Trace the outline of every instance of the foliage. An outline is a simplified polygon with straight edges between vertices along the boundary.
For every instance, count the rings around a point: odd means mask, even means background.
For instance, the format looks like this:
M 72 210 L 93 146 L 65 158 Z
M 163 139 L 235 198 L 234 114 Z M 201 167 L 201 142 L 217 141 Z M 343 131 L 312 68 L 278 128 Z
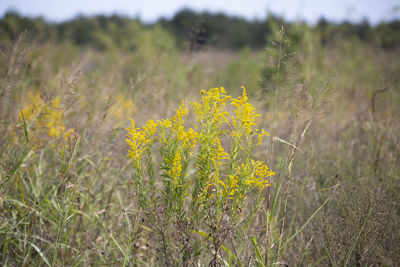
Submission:
M 385 48 L 392 48 L 399 45 L 399 21 L 382 22 L 375 26 L 371 26 L 367 21 L 356 23 L 345 22 L 339 23 L 334 23 L 321 18 L 316 26 L 308 26 L 303 22 L 289 22 L 280 17 L 270 13 L 265 20 L 259 20 L 249 21 L 242 18 L 229 16 L 222 13 L 215 14 L 207 12 L 200 13 L 187 9 L 182 9 L 170 19 L 161 18 L 153 24 L 145 25 L 139 19 L 116 15 L 107 16 L 101 15 L 89 17 L 78 16 L 70 20 L 56 24 L 47 22 L 42 18 L 31 18 L 22 16 L 15 12 L 7 12 L 0 21 L 0 36 L 3 43 L 9 45 L 16 40 L 21 32 L 27 31 L 29 38 L 41 41 L 51 39 L 60 42 L 71 42 L 77 45 L 86 45 L 102 50 L 116 47 L 130 51 L 136 49 L 135 38 L 145 28 L 161 27 L 169 32 L 177 42 L 181 49 L 198 50 L 210 47 L 220 49 L 231 49 L 236 50 L 245 48 L 260 49 L 264 47 L 266 41 L 275 40 L 274 36 L 281 26 L 286 27 L 290 40 L 296 45 L 300 41 L 301 33 L 296 29 L 300 26 L 310 30 L 313 29 L 320 32 L 322 36 L 321 41 L 323 45 L 340 38 L 348 39 L 355 38 L 363 42 L 375 43 Z
M 163 23 L 155 27 L 122 17 L 80 18 L 81 26 L 68 21 L 60 36 L 60 25 L 9 14 L 0 22 L 0 266 L 88 266 L 225 265 L 252 266 L 399 265 L 399 228 L 400 126 L 398 118 L 400 94 L 397 34 L 395 23 L 378 34 L 376 26 L 360 23 L 356 35 L 352 24 L 319 23 L 316 27 L 299 24 L 282 29 L 280 19 L 270 20 L 272 32 L 267 33 L 266 50 L 260 51 L 249 45 L 242 51 L 203 49 L 199 51 L 181 50 L 186 40 L 181 40 Z M 221 84 L 228 85 L 229 94 L 219 87 L 199 94 L 200 88 L 211 88 Z M 90 29 L 89 39 L 79 35 L 80 27 Z M 128 159 L 125 127 L 129 129 L 128 142 L 131 146 Z M 277 174 L 267 177 L 270 171 L 264 162 Z M 216 38 L 208 36 L 219 49 Z M 215 27 L 203 21 L 209 30 Z M 244 95 L 242 84 L 248 89 Z
M 156 121 L 150 120 L 141 128 L 136 128 L 133 121 L 126 140 L 129 147 L 129 156 L 134 172 L 134 181 L 138 204 L 147 220 L 145 222 L 157 235 L 162 246 L 160 250 L 164 252 L 164 263 L 174 265 L 178 263 L 185 265 L 193 261 L 194 256 L 199 257 L 202 252 L 192 250 L 198 246 L 191 236 L 193 232 L 207 236 L 206 243 L 210 243 L 214 255 L 210 261 L 210 265 L 217 265 L 221 257 L 221 247 L 229 248 L 226 241 L 229 237 L 233 239 L 232 232 L 242 232 L 241 225 L 245 220 L 249 225 L 248 216 L 253 216 L 242 211 L 248 197 L 253 195 L 253 190 L 259 196 L 256 205 L 260 205 L 260 194 L 264 188 L 270 185 L 267 178 L 274 174 L 263 162 L 254 160 L 252 156 L 252 151 L 255 145 L 260 142 L 265 132 L 255 129 L 257 114 L 254 107 L 250 104 L 244 88 L 241 97 L 233 99 L 226 94 L 224 88 L 216 88 L 209 91 L 202 91 L 201 101 L 192 103 L 196 124 L 191 128 L 184 128 L 184 117 L 188 111 L 182 102 L 172 118 Z M 233 108 L 234 114 L 230 116 L 224 107 L 229 100 Z M 173 234 L 178 232 L 186 237 L 186 241 L 182 244 L 179 237 L 176 241 Z M 239 255 L 233 258 L 228 254 L 228 261 L 240 263 Z M 230 149 L 226 152 L 221 143 L 230 143 Z M 152 160 L 159 158 L 160 162 L 156 165 Z M 159 165 L 159 174 L 153 169 Z M 152 148 L 157 139 L 157 148 Z M 177 251 L 171 253 L 171 247 Z M 161 181 L 162 187 L 157 186 Z M 195 149 L 196 142 L 199 147 Z M 170 242 L 165 242 L 166 237 Z

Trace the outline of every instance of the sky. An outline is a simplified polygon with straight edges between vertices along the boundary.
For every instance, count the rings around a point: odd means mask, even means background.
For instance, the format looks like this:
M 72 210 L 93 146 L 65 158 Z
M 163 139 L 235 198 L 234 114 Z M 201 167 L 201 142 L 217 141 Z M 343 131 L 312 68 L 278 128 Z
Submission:
M 286 19 L 293 20 L 305 20 L 310 23 L 315 23 L 322 16 L 329 20 L 338 22 L 345 20 L 356 22 L 367 19 L 373 24 L 394 19 L 400 19 L 400 0 L 139 0 L 70 0 L 66 1 L 60 0 L 0 0 L 0 18 L 9 10 L 17 11 L 21 14 L 34 17 L 41 16 L 52 22 L 58 22 L 70 19 L 79 14 L 82 15 L 111 14 L 115 13 L 138 18 L 145 22 L 153 22 L 161 17 L 169 18 L 183 8 L 189 8 L 198 11 L 223 12 L 229 15 L 239 16 L 249 19 L 264 19 L 268 12 L 282 16 Z

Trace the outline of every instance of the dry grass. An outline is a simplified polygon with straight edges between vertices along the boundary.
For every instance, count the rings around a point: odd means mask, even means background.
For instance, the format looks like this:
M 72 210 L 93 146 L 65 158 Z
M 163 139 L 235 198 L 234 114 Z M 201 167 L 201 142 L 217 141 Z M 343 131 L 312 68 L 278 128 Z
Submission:
M 11 47 L 3 48 L 0 63 L 1 86 L 0 97 L 0 263 L 5 266 L 41 265 L 64 266 L 162 265 L 167 262 L 153 225 L 145 219 L 137 204 L 131 169 L 124 140 L 130 117 L 139 125 L 146 120 L 170 117 L 182 97 L 188 101 L 195 100 L 200 90 L 224 85 L 230 95 L 238 96 L 241 84 L 247 86 L 250 100 L 264 116 L 260 120 L 261 127 L 270 132 L 275 121 L 274 153 L 271 157 L 271 145 L 260 146 L 254 153 L 257 158 L 270 160 L 276 175 L 273 179 L 269 197 L 265 191 L 265 208 L 260 207 L 247 233 L 226 242 L 227 251 L 222 251 L 215 264 L 226 265 L 231 253 L 241 257 L 230 265 L 261 266 L 266 263 L 270 265 L 286 262 L 291 266 L 314 265 L 372 265 L 395 266 L 400 264 L 399 190 L 400 164 L 400 124 L 398 120 L 400 93 L 398 50 L 381 50 L 370 45 L 342 40 L 324 47 L 319 46 L 318 36 L 309 33 L 290 56 L 284 58 L 285 65 L 276 88 L 276 112 L 273 112 L 275 93 L 267 89 L 263 74 L 269 58 L 277 55 L 268 51 L 238 55 L 232 52 L 208 51 L 181 54 L 173 48 L 162 46 L 149 46 L 145 38 L 136 54 L 113 50 L 102 53 L 65 44 L 27 44 L 22 39 Z M 67 138 L 41 135 L 34 143 L 30 137 L 50 126 L 35 127 L 34 120 L 24 122 L 19 115 L 24 106 L 24 98 L 28 92 L 39 92 L 44 103 L 51 103 L 57 96 L 61 99 L 59 109 L 66 129 L 75 129 Z M 196 253 L 191 264 L 206 265 L 214 254 L 205 237 L 194 236 L 192 251 Z M 175 248 L 171 248 L 176 265 L 186 263 Z M 267 242 L 254 243 L 254 238 L 267 235 Z

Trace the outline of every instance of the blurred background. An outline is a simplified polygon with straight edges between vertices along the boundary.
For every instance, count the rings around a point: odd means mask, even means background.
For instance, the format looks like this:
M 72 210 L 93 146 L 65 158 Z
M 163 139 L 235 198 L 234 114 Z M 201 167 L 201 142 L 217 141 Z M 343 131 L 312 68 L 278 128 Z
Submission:
M 373 37 L 368 32 L 370 27 L 396 28 L 394 21 L 400 18 L 400 4 L 395 0 L 389 0 L 377 1 L 373 0 L 361 1 L 342 0 L 333 2 L 324 2 L 313 0 L 258 1 L 250 0 L 244 4 L 240 1 L 189 1 L 175 0 L 166 2 L 162 1 L 126 1 L 122 0 L 112 1 L 64 1 L 60 2 L 48 1 L 16 1 L 2 0 L 0 15 L 2 19 L 2 38 L 9 37 L 23 28 L 33 34 L 40 30 L 46 30 L 46 34 L 43 38 L 53 37 L 57 39 L 69 38 L 77 44 L 95 43 L 95 31 L 100 31 L 106 34 L 111 34 L 110 25 L 119 21 L 118 27 L 121 34 L 129 34 L 126 24 L 136 22 L 141 25 L 149 27 L 159 25 L 173 35 L 181 46 L 183 41 L 188 41 L 201 33 L 204 39 L 210 47 L 238 49 L 247 46 L 254 48 L 262 48 L 272 30 L 272 20 L 287 24 L 304 23 L 315 26 L 323 27 L 327 25 L 334 26 L 330 31 L 354 34 L 361 38 Z M 19 21 L 20 26 L 10 24 L 13 18 Z
M 0 265 L 9 266 L 37 265 L 66 266 L 120 266 L 126 258 L 121 249 L 135 244 L 130 260 L 136 264 L 162 265 L 156 237 L 149 230 L 138 229 L 141 214 L 137 213 L 125 138 L 131 118 L 139 128 L 146 120 L 170 117 L 183 98 L 187 103 L 200 99 L 200 90 L 224 86 L 229 96 L 238 97 L 245 86 L 251 102 L 260 114 L 259 126 L 272 135 L 253 152 L 258 159 L 265 161 L 277 175 L 271 179 L 271 192 L 283 192 L 277 198 L 282 207 L 277 216 L 278 235 L 291 237 L 291 233 L 302 230 L 284 249 L 276 252 L 275 262 L 286 262 L 291 266 L 366 266 L 400 266 L 400 260 L 400 107 L 400 2 L 396 0 L 353 0 L 319 1 L 315 0 L 227 1 L 154 1 L 104 1 L 46 1 L 0 0 L 0 234 Z M 225 246 L 239 249 L 236 256 L 249 266 L 255 257 L 254 244 L 245 235 L 240 243 Z M 256 237 L 264 227 L 261 218 L 250 229 Z M 171 239 L 171 254 L 179 258 L 179 243 Z M 191 112 L 186 121 L 189 126 L 194 119 Z M 314 211 L 322 206 L 321 211 L 314 217 Z M 261 243 L 259 250 L 267 250 Z

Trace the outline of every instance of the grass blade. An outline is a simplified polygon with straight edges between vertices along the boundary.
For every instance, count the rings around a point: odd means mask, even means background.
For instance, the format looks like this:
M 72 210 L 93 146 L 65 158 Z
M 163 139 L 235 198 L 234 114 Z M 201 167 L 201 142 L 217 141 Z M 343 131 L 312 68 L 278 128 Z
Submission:
M 38 247 L 34 244 L 30 242 L 29 242 L 32 247 L 33 247 L 43 260 L 48 266 L 52 266 L 51 265 L 48 260 L 44 254 L 40 249 L 39 247 Z

